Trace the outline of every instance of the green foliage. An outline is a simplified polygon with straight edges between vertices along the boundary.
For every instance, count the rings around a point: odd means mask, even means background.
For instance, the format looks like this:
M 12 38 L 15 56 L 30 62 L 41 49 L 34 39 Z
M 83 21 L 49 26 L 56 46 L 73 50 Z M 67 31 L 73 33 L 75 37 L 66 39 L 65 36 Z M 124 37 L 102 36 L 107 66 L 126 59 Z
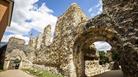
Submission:
M 104 51 L 100 51 L 99 53 L 100 59 L 99 63 L 100 65 L 104 64 L 109 63 L 109 60 L 107 56 L 106 58 L 106 53 Z
M 35 69 L 24 69 L 25 72 L 29 72 L 29 73 L 38 77 L 63 77 L 63 76 L 51 73 L 51 72 L 45 70 Z
M 21 60 L 17 59 L 13 62 L 16 63 L 20 63 L 20 61 Z
M 113 52 L 112 55 L 112 60 L 115 61 L 119 61 L 120 58 L 119 53 L 115 52 Z

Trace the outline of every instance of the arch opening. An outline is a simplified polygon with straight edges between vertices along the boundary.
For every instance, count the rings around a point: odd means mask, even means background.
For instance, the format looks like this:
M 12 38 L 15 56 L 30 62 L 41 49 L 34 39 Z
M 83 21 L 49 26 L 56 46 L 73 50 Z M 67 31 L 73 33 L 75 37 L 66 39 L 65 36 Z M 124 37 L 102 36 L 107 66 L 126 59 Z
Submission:
M 101 42 L 108 45 L 106 46 L 110 48 L 105 49 L 108 51 L 111 50 L 109 51 L 113 52 L 117 49 L 120 50 L 116 52 L 118 53 L 119 52 L 121 54 L 120 52 L 122 51 L 122 44 L 119 39 L 115 33 L 108 30 L 102 29 L 91 29 L 89 30 L 85 32 L 84 32 L 77 37 L 74 44 L 73 57 L 74 55 L 74 63 L 76 67 L 76 73 L 77 77 L 80 77 L 93 76 L 97 74 L 98 74 L 96 71 L 95 74 L 91 75 L 87 73 L 92 70 L 87 70 L 86 72 L 86 68 L 90 67 L 87 65 L 90 65 L 88 64 L 93 65 L 93 66 L 89 68 L 95 69 L 93 68 L 98 66 L 95 65 L 98 65 L 100 69 L 99 59 L 100 61 L 99 57 L 100 57 L 98 52 L 97 54 L 97 50 L 96 48 L 98 47 L 95 47 L 98 42 Z M 99 71 L 99 75 L 100 74 L 101 74 L 100 72 L 102 71 Z M 103 72 L 107 72 L 105 71 L 103 70 Z
M 112 48 L 112 47 L 108 42 L 104 41 L 95 41 L 94 43 L 90 44 L 89 49 L 90 47 L 89 53 L 87 52 L 85 53 L 90 55 L 91 54 L 95 55 L 94 56 L 93 55 L 94 59 L 88 58 L 90 59 L 85 59 L 85 75 L 89 77 L 90 75 L 91 77 L 93 73 L 93 75 L 99 74 L 103 72 L 109 71 L 108 66 L 109 68 L 109 60 L 110 56 L 107 55 L 110 53 L 110 52 Z M 87 55 L 83 56 L 86 57 Z

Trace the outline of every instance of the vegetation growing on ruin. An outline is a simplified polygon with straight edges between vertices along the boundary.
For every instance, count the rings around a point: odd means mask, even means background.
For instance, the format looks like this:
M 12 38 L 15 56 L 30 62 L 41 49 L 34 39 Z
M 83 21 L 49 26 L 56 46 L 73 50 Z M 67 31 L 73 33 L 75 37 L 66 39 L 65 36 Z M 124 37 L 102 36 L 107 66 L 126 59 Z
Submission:
M 26 72 L 29 73 L 38 77 L 64 77 L 61 75 L 55 74 L 46 70 L 36 69 L 22 69 Z

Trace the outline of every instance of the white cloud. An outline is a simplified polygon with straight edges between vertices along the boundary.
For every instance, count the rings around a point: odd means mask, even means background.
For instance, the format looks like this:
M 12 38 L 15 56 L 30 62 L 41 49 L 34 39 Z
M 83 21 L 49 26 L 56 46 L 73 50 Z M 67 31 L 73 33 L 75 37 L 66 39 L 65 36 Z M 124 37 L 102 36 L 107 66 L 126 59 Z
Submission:
M 111 46 L 108 42 L 102 41 L 96 41 L 98 42 L 94 42 L 94 44 L 97 50 L 100 51 L 104 51 L 111 50 L 112 47 Z
M 58 18 L 54 16 L 50 13 L 48 12 L 54 12 L 51 10 L 47 9 L 47 7 L 45 5 L 44 3 L 39 9 L 35 11 L 31 11 L 31 15 L 32 17 L 31 18 L 33 22 L 27 24 L 33 27 L 35 29 L 41 32 L 43 31 L 44 27 L 45 27 L 49 24 L 51 24 L 53 27 L 56 23 L 57 19 Z
M 92 7 L 88 9 L 89 14 L 90 12 L 91 17 L 93 17 L 97 15 L 102 13 L 103 9 L 102 11 L 102 0 L 97 0 L 99 1 L 97 5 Z
M 23 32 L 29 32 L 31 28 L 28 24 L 28 27 L 27 25 L 23 25 L 25 26 L 18 24 L 20 23 L 14 22 L 12 20 L 11 27 L 8 27 L 6 31 L 16 34 L 20 34 L 21 35 L 25 33 Z
M 57 19 L 57 17 L 51 14 L 54 12 L 53 10 L 48 8 L 44 2 L 42 5 L 42 7 L 41 5 L 39 9 L 36 5 L 34 7 L 34 3 L 35 3 L 39 0 L 15 0 L 14 11 L 13 10 L 13 14 L 12 18 L 13 17 L 11 22 L 11 26 L 6 29 L 7 32 L 11 32 L 15 34 L 13 35 L 23 35 L 27 33 L 33 28 L 38 31 L 41 32 L 43 32 L 44 27 L 45 27 L 49 24 L 51 24 L 53 28 L 55 26 Z M 26 22 L 26 20 L 31 20 L 31 22 Z

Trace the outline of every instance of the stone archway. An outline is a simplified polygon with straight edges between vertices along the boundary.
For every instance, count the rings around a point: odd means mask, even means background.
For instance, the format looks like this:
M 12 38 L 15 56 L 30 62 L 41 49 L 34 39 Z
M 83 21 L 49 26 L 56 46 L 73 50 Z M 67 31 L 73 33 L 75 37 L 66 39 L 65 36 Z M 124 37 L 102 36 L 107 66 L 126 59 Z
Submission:
M 26 64 L 25 60 L 26 62 L 26 56 L 24 52 L 24 51 L 18 49 L 14 49 L 10 52 L 6 52 L 8 53 L 5 55 L 4 67 L 3 65 L 4 70 L 11 69 L 21 69 L 25 67 L 27 66 L 25 66 Z
M 74 60 L 73 58 L 74 62 L 74 63 L 76 67 L 76 73 L 77 77 L 86 77 L 85 72 L 85 61 L 86 57 L 85 59 L 86 56 L 87 58 L 86 53 L 88 53 L 87 49 L 89 49 L 89 46 L 96 41 L 104 41 L 108 42 L 113 48 L 111 49 L 114 50 L 118 49 L 118 51 L 120 54 L 121 56 L 121 51 L 123 51 L 122 43 L 118 37 L 115 31 L 110 28 L 106 29 L 108 28 L 92 28 L 88 30 L 83 32 L 77 36 L 77 37 L 74 44 L 73 52 Z M 94 55 L 91 57 L 96 58 L 96 55 L 95 54 L 91 54 Z
M 20 56 L 15 56 L 11 57 L 11 59 L 9 60 L 9 64 L 8 69 L 19 69 L 20 68 L 22 64 L 21 63 L 22 60 Z

